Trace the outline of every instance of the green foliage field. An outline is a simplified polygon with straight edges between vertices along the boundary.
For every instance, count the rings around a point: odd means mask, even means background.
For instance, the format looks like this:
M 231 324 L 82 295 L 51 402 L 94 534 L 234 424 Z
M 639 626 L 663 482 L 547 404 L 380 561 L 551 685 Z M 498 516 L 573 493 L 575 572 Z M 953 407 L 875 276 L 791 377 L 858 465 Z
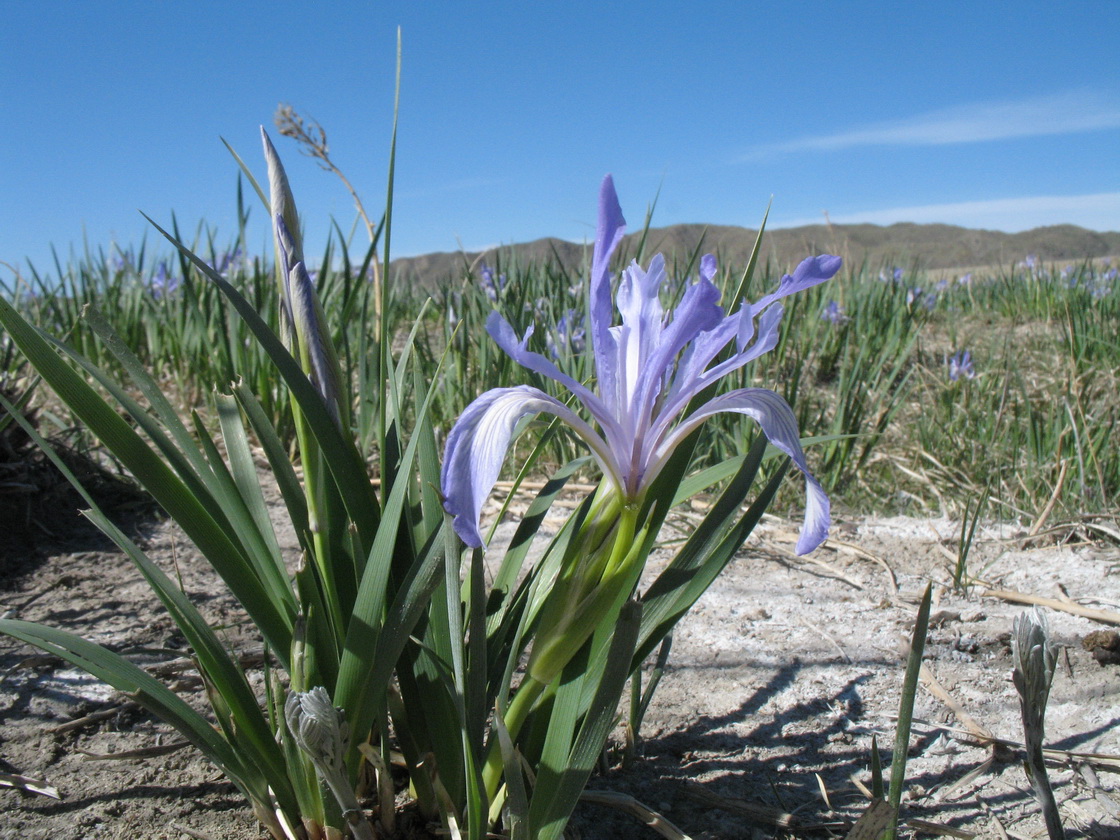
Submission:
M 958 515 L 969 501 L 986 492 L 991 516 L 1034 522 L 1048 506 L 1050 523 L 1115 511 L 1120 497 L 1120 286 L 1114 259 L 1043 265 L 1028 259 L 963 276 L 911 269 L 908 254 L 884 265 L 846 265 L 837 279 L 788 300 L 779 347 L 724 386 L 765 385 L 792 402 L 806 438 L 833 437 L 809 448 L 809 460 L 841 511 Z M 96 306 L 181 409 L 212 419 L 214 394 L 241 380 L 253 390 L 267 413 L 284 429 L 288 395 L 273 382 L 266 357 L 216 291 L 186 260 L 154 255 L 142 243 L 139 248 L 86 254 L 43 275 L 35 271 L 9 279 L 3 293 L 48 334 L 64 338 L 78 353 L 108 371 L 117 363 L 83 320 L 83 309 Z M 425 370 L 433 371 L 448 341 L 454 350 L 439 380 L 434 414 L 436 427 L 444 434 L 470 400 L 487 389 L 524 381 L 524 376 L 485 333 L 485 318 L 496 307 L 519 332 L 535 324 L 531 345 L 580 380 L 593 370 L 585 350 L 586 268 L 566 269 L 555 258 L 522 264 L 511 250 L 463 264 L 430 292 L 388 279 L 389 320 L 404 331 L 424 311 L 417 351 Z M 374 374 L 363 355 L 372 340 L 370 252 L 336 243 L 322 253 L 316 280 L 345 368 L 360 395 L 379 392 L 360 385 Z M 271 261 L 245 254 L 242 236 L 220 249 L 210 233 L 192 242 L 274 324 L 276 305 Z M 750 434 L 749 421 L 728 417 L 709 424 L 697 458 L 712 464 L 740 451 Z M 15 395 L 34 382 L 6 336 L 0 338 L 1 382 Z M 541 422 L 537 429 L 550 437 L 541 474 L 580 453 L 580 446 Z M 681 284 L 696 273 L 700 251 L 665 255 Z M 759 271 L 745 296 L 754 300 L 775 286 L 784 266 Z M 33 396 L 59 433 L 70 423 L 45 392 Z M 362 395 L 352 417 L 360 430 L 370 431 L 378 407 Z M 743 266 L 721 262 L 719 280 L 727 296 L 735 293 Z M 623 259 L 652 257 L 641 236 L 633 238 Z M 953 372 L 949 359 L 970 353 L 971 369 Z M 522 440 L 526 450 L 538 439 L 531 433 Z

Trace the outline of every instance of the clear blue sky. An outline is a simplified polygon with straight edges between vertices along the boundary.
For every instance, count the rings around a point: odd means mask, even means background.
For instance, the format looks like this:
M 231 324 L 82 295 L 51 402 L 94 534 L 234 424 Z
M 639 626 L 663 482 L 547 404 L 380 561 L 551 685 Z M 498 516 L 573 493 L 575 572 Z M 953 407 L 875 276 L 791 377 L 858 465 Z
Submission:
M 138 210 L 167 223 L 173 210 L 186 231 L 205 219 L 222 247 L 235 235 L 236 166 L 218 138 L 224 137 L 263 175 L 257 130 L 283 101 L 318 119 L 327 130 L 333 155 L 374 211 L 383 206 L 391 121 L 396 27 L 403 28 L 403 66 L 393 250 L 397 256 L 523 241 L 551 234 L 580 242 L 592 236 L 598 182 L 612 171 L 632 229 L 661 188 L 654 225 L 693 222 L 754 226 L 773 194 L 772 224 L 818 223 L 826 210 L 834 221 L 938 221 L 1012 231 L 1067 221 L 1098 230 L 1120 230 L 1120 2 L 789 2 L 606 3 L 392 2 L 85 2 L 81 0 L 5 0 L 0 45 L 0 260 L 51 271 L 48 246 L 59 248 L 137 244 L 147 228 Z M 332 214 L 346 230 L 355 217 L 345 188 L 273 131 L 301 209 L 311 255 L 322 249 Z M 268 240 L 263 209 L 254 203 L 249 249 L 260 254 Z

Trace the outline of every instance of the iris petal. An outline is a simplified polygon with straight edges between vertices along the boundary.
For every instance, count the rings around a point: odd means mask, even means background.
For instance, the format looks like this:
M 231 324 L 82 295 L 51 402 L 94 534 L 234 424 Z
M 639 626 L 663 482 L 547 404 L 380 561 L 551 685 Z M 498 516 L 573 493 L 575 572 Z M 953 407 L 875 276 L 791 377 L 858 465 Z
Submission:
M 611 176 L 607 175 L 603 180 L 600 191 L 598 221 L 590 281 L 589 318 L 599 388 L 604 400 L 612 410 L 616 408 L 617 380 L 616 353 L 610 331 L 613 318 L 613 305 L 609 266 L 611 255 L 621 240 L 626 225 Z
M 488 390 L 470 404 L 457 421 L 448 437 L 441 477 L 445 509 L 454 516 L 453 527 L 465 544 L 481 548 L 483 540 L 479 527 L 481 510 L 498 477 L 516 427 L 524 417 L 542 412 L 555 415 L 565 422 L 588 443 L 604 471 L 620 486 L 605 444 L 589 425 L 562 403 L 538 389 L 526 385 Z
M 756 315 L 776 300 L 807 289 L 824 282 L 834 276 L 841 266 L 842 262 L 841 257 L 829 255 L 806 257 L 797 267 L 792 275 L 783 276 L 776 291 L 764 297 L 752 306 L 752 313 Z
M 796 549 L 797 554 L 807 554 L 818 546 L 827 536 L 830 520 L 830 503 L 821 485 L 809 471 L 801 445 L 796 419 L 787 402 L 779 395 L 767 389 L 751 388 L 729 392 L 706 403 L 674 429 L 663 441 L 657 452 L 655 464 L 646 480 L 652 480 L 676 447 L 689 433 L 711 416 L 721 412 L 733 412 L 747 415 L 756 421 L 771 444 L 789 456 L 806 477 L 807 502 L 804 522 Z
M 712 281 L 715 275 L 717 267 L 717 262 L 715 256 L 709 253 L 704 255 L 701 259 L 700 264 L 700 276 L 702 280 Z
M 666 386 L 665 379 L 673 376 L 676 360 L 683 350 L 718 326 L 723 321 L 723 310 L 717 305 L 721 293 L 714 285 L 703 279 L 687 288 L 668 325 L 662 332 L 657 346 L 643 366 L 643 378 L 634 407 L 647 418 L 651 418 L 655 403 Z M 671 380 L 668 397 L 677 405 L 674 392 L 678 386 L 687 384 L 679 373 Z M 675 413 L 674 409 L 667 405 L 656 420 L 647 420 L 655 430 L 663 426 L 663 416 Z

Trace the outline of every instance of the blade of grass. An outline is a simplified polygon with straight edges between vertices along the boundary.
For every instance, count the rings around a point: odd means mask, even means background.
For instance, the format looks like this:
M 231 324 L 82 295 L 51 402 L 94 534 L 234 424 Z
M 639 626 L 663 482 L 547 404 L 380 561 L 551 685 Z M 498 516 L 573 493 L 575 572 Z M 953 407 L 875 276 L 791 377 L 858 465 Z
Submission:
M 884 834 L 884 840 L 894 840 L 897 830 L 899 811 L 906 767 L 914 705 L 928 628 L 932 591 L 932 585 L 928 583 L 921 600 L 914 628 L 902 691 L 894 747 L 892 755 L 888 799 L 893 815 L 891 822 Z

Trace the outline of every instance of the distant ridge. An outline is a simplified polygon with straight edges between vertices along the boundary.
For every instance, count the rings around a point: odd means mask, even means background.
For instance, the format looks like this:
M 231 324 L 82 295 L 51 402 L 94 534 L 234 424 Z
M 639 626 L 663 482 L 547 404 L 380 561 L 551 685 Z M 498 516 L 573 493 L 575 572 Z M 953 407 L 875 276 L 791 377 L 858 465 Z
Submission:
M 1010 266 L 1033 254 L 1043 263 L 1074 262 L 1120 254 L 1120 232 L 1095 232 L 1072 225 L 1048 226 L 1014 234 L 940 224 L 899 223 L 888 226 L 867 224 L 845 225 L 815 225 L 766 231 L 759 260 L 786 270 L 809 254 L 839 253 L 852 268 L 865 264 L 876 271 L 887 264 L 933 270 L 990 266 Z M 547 237 L 527 243 L 504 246 L 483 253 L 437 253 L 393 260 L 390 275 L 429 288 L 464 277 L 469 267 L 477 262 L 503 266 L 558 265 L 567 271 L 578 272 L 589 256 L 589 246 Z M 756 239 L 756 231 L 741 227 L 693 224 L 681 224 L 648 230 L 644 251 L 645 259 L 661 251 L 670 263 L 684 263 L 702 241 L 701 253 L 715 253 L 723 266 L 744 267 Z M 641 231 L 627 235 L 620 250 L 633 256 Z

